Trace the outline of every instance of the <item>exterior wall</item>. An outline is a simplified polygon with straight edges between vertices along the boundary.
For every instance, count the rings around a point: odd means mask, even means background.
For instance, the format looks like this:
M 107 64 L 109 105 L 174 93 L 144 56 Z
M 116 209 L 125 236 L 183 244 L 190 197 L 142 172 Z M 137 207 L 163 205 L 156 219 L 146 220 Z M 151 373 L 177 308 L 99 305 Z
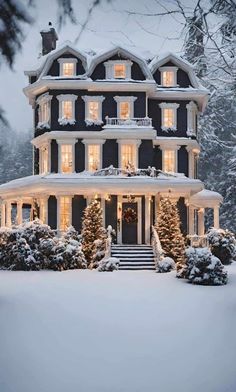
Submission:
M 142 142 L 140 146 L 139 147 L 139 168 L 148 168 L 148 166 L 153 166 L 153 158 L 154 152 L 152 140 L 142 140 Z
M 51 143 L 51 173 L 58 173 L 58 145 L 56 141 L 57 140 L 52 140 Z
M 177 74 L 177 83 L 179 86 L 180 87 L 187 87 L 192 86 L 189 77 L 187 73 L 181 69 L 178 69 Z M 153 76 L 157 84 L 161 85 L 161 73 L 158 68 L 153 74 Z M 162 65 L 162 67 L 169 66 L 177 66 L 172 62 L 170 61 Z
M 83 144 L 81 139 L 79 139 L 75 145 L 75 172 L 81 172 L 85 170 L 85 148 L 84 144 Z
M 158 146 L 155 146 L 154 148 L 153 165 L 157 170 L 162 170 L 162 152 Z
M 184 202 L 184 198 L 182 197 L 178 200 L 177 205 L 179 211 L 181 224 L 181 230 L 184 235 L 186 235 L 188 231 L 187 224 L 187 208 Z
M 118 167 L 118 143 L 113 139 L 109 139 L 111 140 L 106 140 L 106 141 L 103 146 L 103 168 L 109 167 L 111 165 L 115 166 L 113 167 Z
M 184 146 L 180 146 L 182 147 L 178 150 L 178 172 L 180 173 L 184 173 L 186 177 L 187 175 L 188 177 L 188 153 L 185 147 Z
M 58 229 L 57 228 L 57 200 L 55 196 L 50 196 L 48 200 L 48 225 L 54 230 Z
M 38 149 L 34 147 L 33 146 L 34 162 L 34 166 L 33 171 L 35 175 L 39 174 L 39 149 Z
M 84 210 L 86 206 L 86 200 L 83 195 L 74 195 L 74 196 L 72 199 L 72 224 L 75 229 L 80 233 L 82 228 L 82 219 Z

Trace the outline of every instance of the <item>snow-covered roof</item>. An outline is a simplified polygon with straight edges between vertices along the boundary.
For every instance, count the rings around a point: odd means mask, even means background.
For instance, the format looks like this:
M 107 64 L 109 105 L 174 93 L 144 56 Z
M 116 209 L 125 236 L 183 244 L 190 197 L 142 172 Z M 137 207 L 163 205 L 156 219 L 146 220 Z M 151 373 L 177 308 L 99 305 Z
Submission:
M 209 207 L 220 204 L 223 200 L 223 199 L 222 195 L 217 192 L 205 189 L 204 189 L 190 197 L 190 204 L 192 204 L 199 207 Z

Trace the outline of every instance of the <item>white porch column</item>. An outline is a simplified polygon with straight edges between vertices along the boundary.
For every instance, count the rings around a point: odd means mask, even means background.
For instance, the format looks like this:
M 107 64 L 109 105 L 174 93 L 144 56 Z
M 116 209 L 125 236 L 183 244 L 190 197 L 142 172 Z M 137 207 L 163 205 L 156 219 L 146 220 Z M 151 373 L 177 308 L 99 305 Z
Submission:
M 48 224 L 48 200 L 49 196 L 46 196 L 40 199 L 40 217 L 39 217 L 41 221 L 45 224 Z
M 149 196 L 145 196 L 145 242 L 146 244 L 150 244 L 150 199 L 149 201 L 150 197 Z
M 7 227 L 11 227 L 12 223 L 11 218 L 11 214 L 12 206 L 11 201 L 8 200 L 6 204 L 6 225 Z
M 198 211 L 198 234 L 199 236 L 203 236 L 205 232 L 204 221 L 204 208 L 200 208 Z
M 6 207 L 5 202 L 2 202 L 1 207 L 1 226 L 4 227 L 6 226 Z
M 188 174 L 189 178 L 194 178 L 194 154 L 192 148 L 193 147 L 186 147 L 186 149 L 188 152 Z
M 23 204 L 22 200 L 17 200 L 17 214 L 16 219 L 17 225 L 23 224 L 22 223 L 22 208 Z
M 156 194 L 155 197 L 155 219 L 154 221 L 156 225 L 157 219 L 157 213 L 159 209 L 160 199 L 160 194 Z
M 189 206 L 188 213 L 188 229 L 189 233 L 187 234 L 192 235 L 196 234 L 193 232 L 195 231 L 194 228 L 194 208 L 193 206 Z
M 117 243 L 120 244 L 122 243 L 122 196 L 120 195 L 118 195 L 117 204 Z
M 103 225 L 105 228 L 105 196 L 103 195 L 101 195 L 101 205 L 102 211 Z
M 215 206 L 214 209 L 214 228 L 218 229 L 219 227 L 219 206 Z

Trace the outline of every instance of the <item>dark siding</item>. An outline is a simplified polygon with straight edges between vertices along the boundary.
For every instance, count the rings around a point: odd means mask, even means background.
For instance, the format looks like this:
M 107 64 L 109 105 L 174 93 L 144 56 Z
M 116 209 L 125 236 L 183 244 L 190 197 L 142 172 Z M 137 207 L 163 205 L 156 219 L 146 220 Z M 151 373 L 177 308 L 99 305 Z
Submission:
M 188 234 L 187 233 L 187 208 L 184 202 L 184 198 L 182 197 L 178 200 L 177 205 L 179 211 L 181 224 L 181 230 L 184 235 Z
M 116 232 L 116 237 L 117 235 L 117 197 L 116 195 L 112 195 L 110 201 L 105 200 L 105 227 L 107 228 L 108 225 L 111 225 L 112 227 Z
M 158 146 L 155 146 L 154 150 L 154 154 L 153 165 L 157 170 L 162 170 L 162 152 Z
M 55 196 L 50 196 L 48 200 L 48 224 L 52 229 L 56 230 L 57 228 L 57 200 Z
M 185 147 L 183 145 L 178 151 L 178 172 L 180 173 L 184 173 L 187 177 L 188 175 L 188 153 Z
M 180 87 L 187 87 L 192 86 L 188 75 L 186 72 L 179 68 L 177 72 L 177 83 L 179 86 Z M 156 82 L 156 83 L 160 85 L 161 81 L 161 73 L 158 68 L 154 73 L 153 76 Z M 161 66 L 161 67 L 168 66 L 175 66 L 177 65 L 169 61 Z M 168 90 L 168 87 L 167 88 Z
M 86 207 L 86 199 L 81 195 L 75 195 L 72 200 L 72 224 L 75 229 L 79 232 L 81 232 L 82 226 L 82 222 L 83 212 Z
M 77 58 L 78 62 L 77 60 L 76 74 L 78 75 L 81 75 L 85 73 L 85 70 L 80 59 L 73 55 L 69 53 L 67 53 L 57 57 L 60 58 Z M 59 66 L 60 66 L 57 60 L 58 59 L 55 59 L 52 64 L 47 74 L 47 75 L 54 76 L 59 76 Z
M 56 141 L 57 140 L 52 140 L 51 143 L 51 173 L 58 173 L 58 145 Z
M 35 175 L 39 174 L 39 149 L 38 149 L 34 147 L 33 146 L 34 152 L 34 173 Z
M 142 243 L 145 244 L 145 196 L 141 196 L 142 200 L 142 223 L 143 221 L 142 228 Z
M 79 141 L 75 144 L 75 172 L 81 172 L 85 170 L 85 147 L 81 140 L 77 140 Z
M 118 167 L 118 145 L 116 141 L 117 140 L 110 139 L 108 140 L 106 140 L 106 141 L 102 147 L 103 147 L 103 168 L 109 167 L 111 165 L 115 166 L 113 167 Z
M 153 159 L 154 153 L 153 144 L 152 140 L 142 140 L 142 142 L 140 146 L 139 147 L 139 168 L 148 168 L 148 166 L 152 166 L 153 164 Z
M 30 76 L 29 79 L 29 83 L 32 84 L 35 82 L 36 82 L 37 78 L 36 76 Z

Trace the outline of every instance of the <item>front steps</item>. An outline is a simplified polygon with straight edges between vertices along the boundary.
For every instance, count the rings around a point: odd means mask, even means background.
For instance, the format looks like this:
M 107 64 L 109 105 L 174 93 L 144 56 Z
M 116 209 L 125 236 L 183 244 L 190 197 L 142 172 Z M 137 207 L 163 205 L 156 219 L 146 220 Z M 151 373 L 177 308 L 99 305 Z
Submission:
M 154 256 L 153 251 L 151 246 L 145 245 L 112 245 L 111 253 L 112 257 L 117 257 L 120 261 L 119 270 L 155 270 Z

